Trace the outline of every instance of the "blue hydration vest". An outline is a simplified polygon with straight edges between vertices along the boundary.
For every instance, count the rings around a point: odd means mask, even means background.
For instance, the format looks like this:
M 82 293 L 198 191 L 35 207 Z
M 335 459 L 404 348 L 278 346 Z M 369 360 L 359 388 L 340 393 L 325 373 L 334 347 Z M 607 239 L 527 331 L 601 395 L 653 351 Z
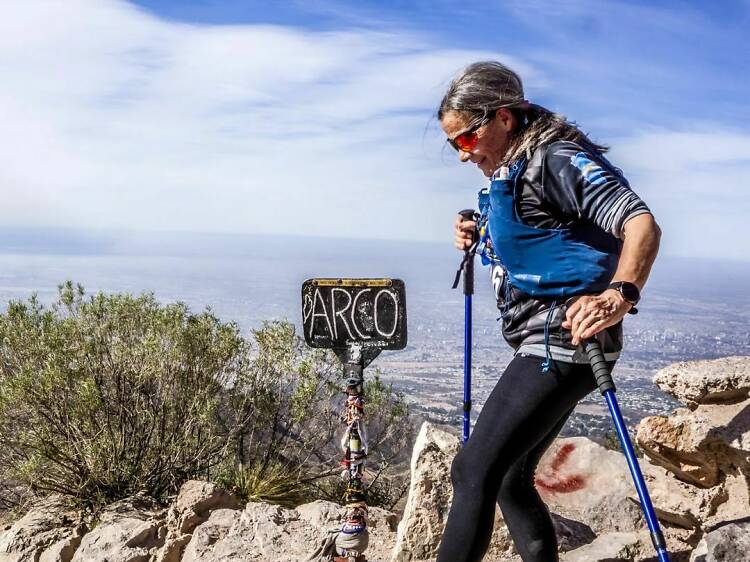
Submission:
M 515 201 L 518 181 L 525 169 L 525 160 L 520 160 L 512 166 L 507 179 L 493 179 L 489 188 L 479 191 L 480 227 L 480 243 L 478 250 L 484 264 L 499 261 L 505 270 L 508 283 L 533 297 L 554 299 L 567 298 L 578 295 L 598 293 L 606 289 L 616 271 L 621 245 L 617 239 L 594 224 L 583 222 L 555 229 L 537 228 L 524 224 L 516 211 Z M 488 237 L 492 247 L 487 244 Z

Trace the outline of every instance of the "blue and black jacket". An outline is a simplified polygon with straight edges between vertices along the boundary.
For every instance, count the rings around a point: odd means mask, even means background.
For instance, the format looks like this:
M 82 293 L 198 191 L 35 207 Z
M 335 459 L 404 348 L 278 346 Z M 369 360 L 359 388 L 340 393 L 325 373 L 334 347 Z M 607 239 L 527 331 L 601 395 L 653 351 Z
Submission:
M 625 221 L 650 210 L 630 188 L 621 171 L 613 166 L 601 154 L 568 141 L 557 141 L 536 149 L 529 160 L 515 163 L 507 179 L 493 178 L 490 188 L 480 191 L 480 208 L 483 212 L 485 244 L 480 246 L 485 262 L 493 266 L 493 282 L 502 316 L 504 337 L 517 352 L 545 356 L 564 361 L 587 362 L 582 350 L 571 345 L 569 331 L 561 329 L 569 299 L 584 294 L 596 294 L 605 289 L 616 269 L 622 244 L 622 234 Z M 622 347 L 622 328 L 618 323 L 598 336 L 608 359 L 615 359 Z

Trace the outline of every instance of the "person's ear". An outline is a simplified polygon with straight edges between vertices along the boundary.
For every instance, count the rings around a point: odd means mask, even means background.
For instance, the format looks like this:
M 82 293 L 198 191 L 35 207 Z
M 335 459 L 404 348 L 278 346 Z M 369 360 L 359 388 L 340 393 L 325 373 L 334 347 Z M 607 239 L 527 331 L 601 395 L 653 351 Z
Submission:
M 501 108 L 496 111 L 496 115 L 495 119 L 498 121 L 505 132 L 509 132 L 513 130 L 515 126 L 515 117 L 511 111 L 507 108 Z

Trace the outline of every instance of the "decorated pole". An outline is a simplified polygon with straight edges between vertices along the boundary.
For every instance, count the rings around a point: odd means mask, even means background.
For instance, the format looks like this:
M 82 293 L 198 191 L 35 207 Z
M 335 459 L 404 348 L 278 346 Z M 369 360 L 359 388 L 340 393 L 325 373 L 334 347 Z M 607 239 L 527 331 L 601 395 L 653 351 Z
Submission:
M 346 507 L 345 519 L 340 528 L 331 530 L 322 545 L 308 560 L 333 560 L 337 562 L 366 562 L 364 552 L 370 542 L 367 526 L 367 486 L 363 480 L 365 460 L 368 452 L 367 431 L 365 424 L 364 368 L 383 350 L 404 349 L 407 339 L 405 288 L 403 281 L 394 279 L 309 279 L 302 285 L 303 330 L 306 343 L 311 347 L 332 349 L 342 363 L 346 397 L 341 420 L 345 427 L 340 444 L 344 457 L 340 463 L 343 467 L 342 476 L 347 483 L 343 500 Z

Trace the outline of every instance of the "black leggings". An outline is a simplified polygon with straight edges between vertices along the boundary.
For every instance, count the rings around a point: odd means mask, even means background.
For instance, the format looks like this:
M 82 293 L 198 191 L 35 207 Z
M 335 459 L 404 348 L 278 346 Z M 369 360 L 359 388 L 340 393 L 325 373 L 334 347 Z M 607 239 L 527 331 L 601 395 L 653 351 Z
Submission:
M 556 536 L 548 510 L 534 487 L 534 471 L 541 456 L 557 435 L 579 400 L 597 387 L 589 364 L 572 364 L 553 361 L 549 372 L 542 372 L 543 358 L 531 356 L 516 356 L 509 364 L 484 405 L 469 439 L 454 459 L 451 469 L 453 500 L 437 557 L 437 562 L 465 562 L 481 560 L 489 545 L 493 529 L 496 500 L 499 505 L 516 547 L 524 562 L 554 562 L 558 560 Z

